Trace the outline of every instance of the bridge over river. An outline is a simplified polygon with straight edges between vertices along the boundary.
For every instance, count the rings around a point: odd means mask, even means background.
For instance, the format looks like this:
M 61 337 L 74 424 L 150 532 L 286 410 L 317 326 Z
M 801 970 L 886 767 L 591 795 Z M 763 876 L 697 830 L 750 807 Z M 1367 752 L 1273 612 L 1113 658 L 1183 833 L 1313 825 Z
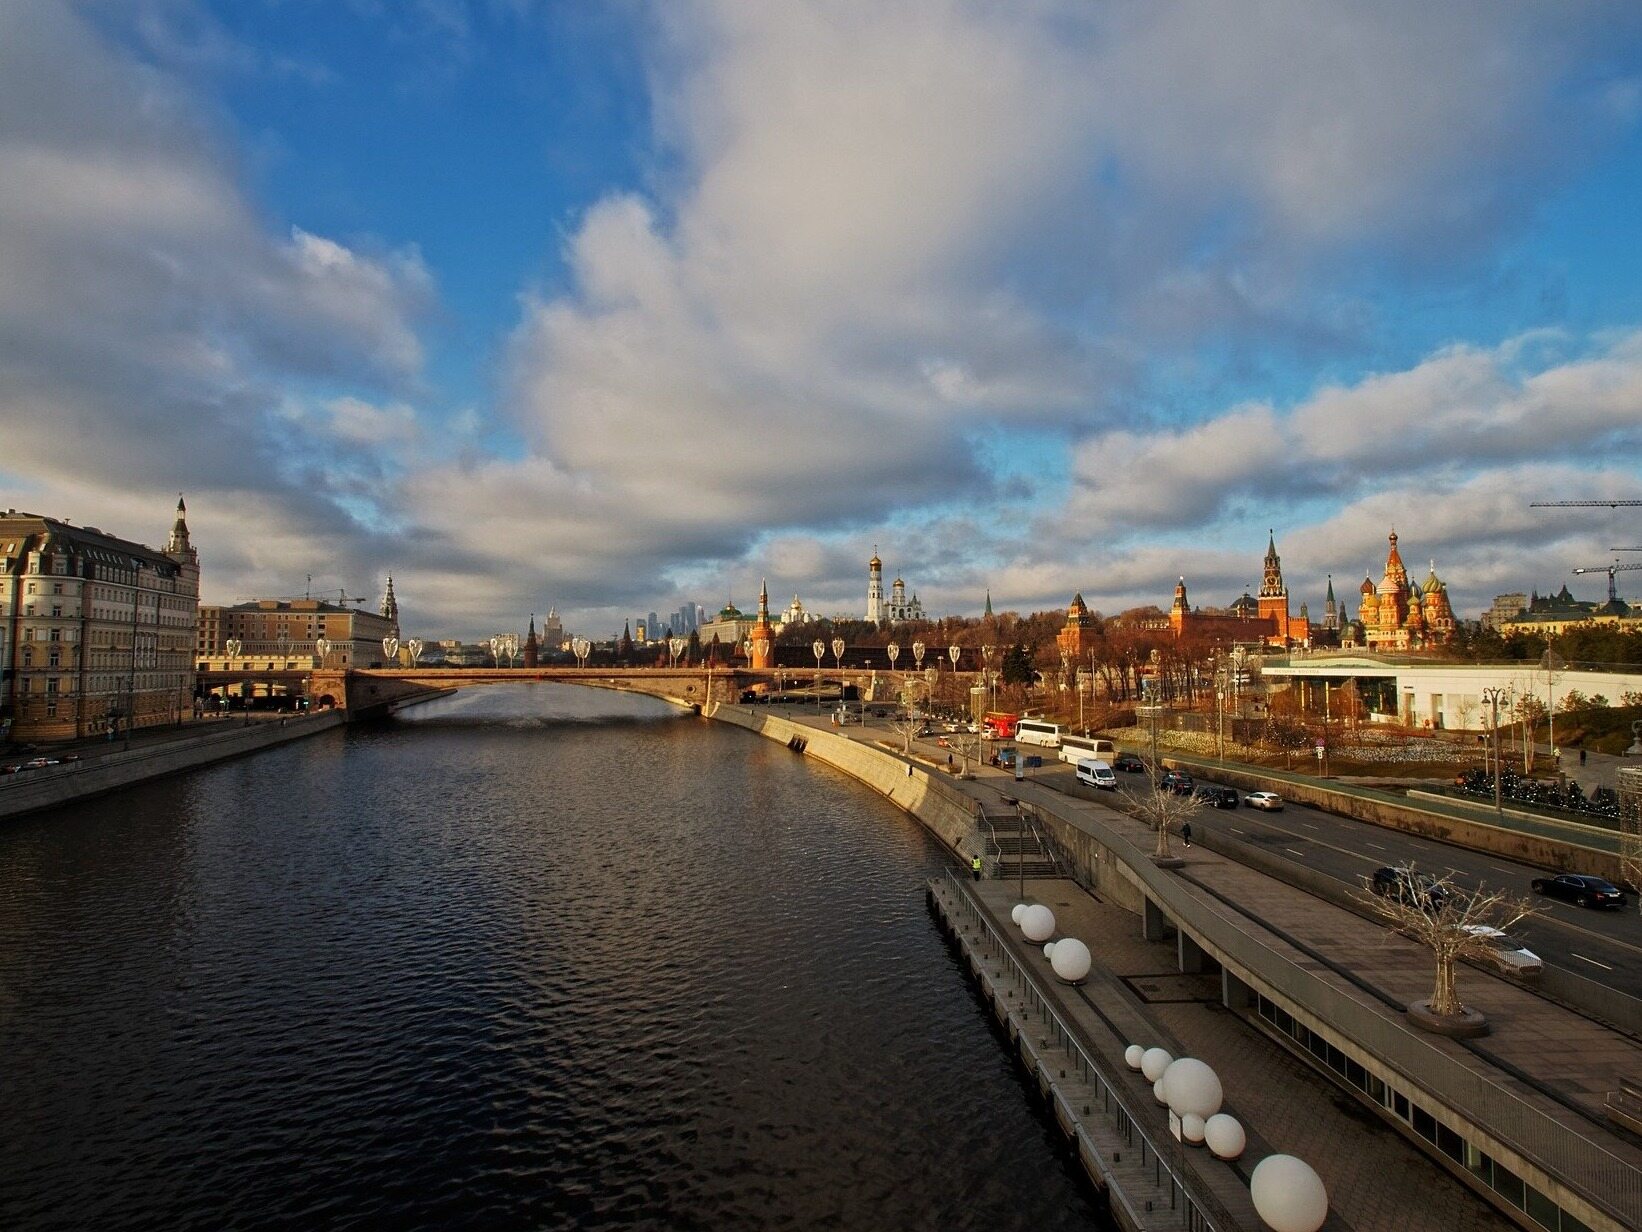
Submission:
M 672 667 L 638 668 L 540 666 L 536 667 L 472 668 L 316 669 L 306 673 L 221 672 L 200 674 L 206 688 L 245 682 L 273 684 L 273 675 L 289 686 L 286 676 L 298 676 L 313 704 L 360 712 L 393 706 L 431 691 L 499 684 L 551 682 L 649 694 L 689 708 L 737 700 L 748 688 L 811 697 L 837 698 L 851 684 L 867 696 L 876 673 L 846 669 L 815 675 L 790 669 Z

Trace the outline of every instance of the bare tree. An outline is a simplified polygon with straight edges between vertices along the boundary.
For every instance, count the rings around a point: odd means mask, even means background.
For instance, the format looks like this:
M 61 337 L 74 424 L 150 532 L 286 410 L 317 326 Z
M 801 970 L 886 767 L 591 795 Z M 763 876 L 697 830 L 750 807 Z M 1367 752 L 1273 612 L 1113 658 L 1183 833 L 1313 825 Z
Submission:
M 1173 859 L 1169 838 L 1170 830 L 1177 831 L 1202 811 L 1202 801 L 1194 796 L 1178 794 L 1157 786 L 1153 786 L 1131 794 L 1130 798 L 1134 805 L 1134 814 L 1156 832 L 1156 840 L 1153 856 L 1155 860 Z
M 1488 929 L 1507 930 L 1539 910 L 1528 900 L 1480 885 L 1474 893 L 1456 886 L 1453 873 L 1438 876 L 1419 872 L 1411 861 L 1394 867 L 1392 882 L 1379 894 L 1371 892 L 1372 882 L 1365 878 L 1365 889 L 1353 896 L 1396 929 L 1430 949 L 1436 961 L 1435 984 L 1429 1000 L 1409 1007 L 1441 1020 L 1459 1021 L 1469 1014 L 1456 989 L 1456 964 L 1461 960 L 1486 961 L 1495 946 Z
M 902 705 L 890 725 L 892 730 L 903 737 L 903 754 L 910 754 L 910 741 L 921 728 L 924 720 L 915 714 L 907 698 L 904 694 Z

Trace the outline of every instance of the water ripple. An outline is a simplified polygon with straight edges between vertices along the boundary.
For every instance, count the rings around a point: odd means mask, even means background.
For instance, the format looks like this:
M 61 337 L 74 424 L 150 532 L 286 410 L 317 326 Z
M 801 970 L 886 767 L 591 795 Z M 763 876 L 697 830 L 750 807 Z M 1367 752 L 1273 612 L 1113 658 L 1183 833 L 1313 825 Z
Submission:
M 347 731 L 6 827 L 0 843 L 0 1226 L 7 1228 L 1060 1228 L 1093 1226 L 1091 1201 L 922 906 L 922 880 L 943 858 L 917 826 L 867 791 L 785 750 L 636 699 L 536 686 L 461 695 L 377 728 Z

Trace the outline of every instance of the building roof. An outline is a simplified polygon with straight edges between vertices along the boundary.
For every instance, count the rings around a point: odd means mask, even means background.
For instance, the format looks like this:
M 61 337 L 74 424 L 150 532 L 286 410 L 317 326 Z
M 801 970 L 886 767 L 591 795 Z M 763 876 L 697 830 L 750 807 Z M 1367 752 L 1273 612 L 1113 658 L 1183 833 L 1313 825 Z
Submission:
M 111 535 L 95 527 L 82 527 L 52 518 L 13 510 L 0 514 L 0 546 L 16 543 L 16 551 L 4 554 L 21 556 L 25 551 L 61 547 L 81 556 L 113 566 L 128 567 L 134 558 L 162 573 L 175 573 L 179 567 L 179 561 L 156 549 Z M 29 545 L 28 540 L 43 536 L 51 542 Z

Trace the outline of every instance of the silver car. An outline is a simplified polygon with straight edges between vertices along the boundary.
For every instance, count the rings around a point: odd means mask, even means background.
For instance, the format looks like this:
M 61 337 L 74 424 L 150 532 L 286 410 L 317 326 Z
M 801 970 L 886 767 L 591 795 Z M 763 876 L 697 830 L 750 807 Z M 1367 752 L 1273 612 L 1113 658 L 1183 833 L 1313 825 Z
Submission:
M 1540 958 L 1501 930 L 1487 925 L 1465 925 L 1464 930 L 1468 933 L 1487 939 L 1487 959 L 1505 974 L 1521 977 L 1537 976 L 1542 972 L 1543 964 Z
M 1267 811 L 1282 811 L 1285 803 L 1278 794 L 1267 791 L 1257 791 L 1249 793 L 1245 796 L 1245 803 L 1250 807 Z

